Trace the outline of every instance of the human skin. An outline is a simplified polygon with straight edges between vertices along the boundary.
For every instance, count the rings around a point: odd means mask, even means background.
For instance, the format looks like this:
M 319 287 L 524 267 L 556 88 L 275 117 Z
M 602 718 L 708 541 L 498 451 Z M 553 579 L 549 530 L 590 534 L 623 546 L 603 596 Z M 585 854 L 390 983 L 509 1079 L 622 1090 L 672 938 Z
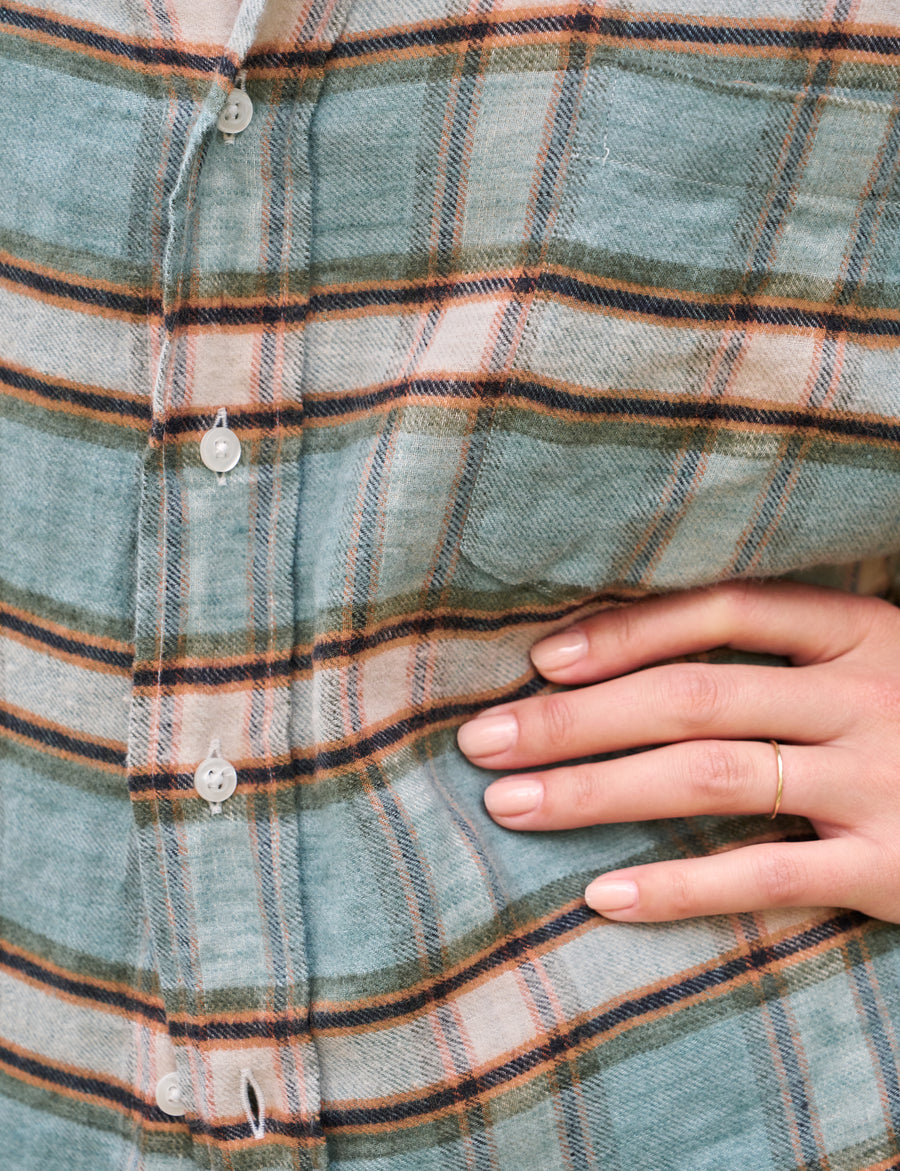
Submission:
M 780 743 L 785 772 L 781 812 L 809 818 L 819 840 L 752 844 L 703 858 L 662 862 L 614 870 L 593 880 L 586 889 L 587 904 L 611 920 L 648 922 L 789 906 L 841 906 L 900 923 L 900 610 L 885 601 L 790 583 L 762 584 L 734 584 L 656 598 L 588 618 L 534 645 L 531 659 L 545 679 L 574 689 L 489 708 L 459 729 L 459 747 L 477 766 L 506 773 L 485 791 L 485 805 L 496 822 L 512 830 L 556 830 L 607 823 L 700 815 L 771 814 L 777 790 L 777 760 L 770 739 Z M 718 647 L 785 656 L 791 667 L 664 662 Z M 600 763 L 565 765 L 566 760 L 652 745 L 647 751 Z M 536 774 L 527 770 L 549 764 L 561 765 Z

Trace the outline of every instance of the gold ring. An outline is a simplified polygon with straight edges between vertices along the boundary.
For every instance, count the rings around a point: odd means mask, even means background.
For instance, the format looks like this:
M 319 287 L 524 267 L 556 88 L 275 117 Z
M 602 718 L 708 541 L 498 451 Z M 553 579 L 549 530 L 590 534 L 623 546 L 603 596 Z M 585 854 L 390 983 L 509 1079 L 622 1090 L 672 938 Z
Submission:
M 770 820 L 775 818 L 779 811 L 782 799 L 784 774 L 783 769 L 783 761 L 781 751 L 778 742 L 774 740 L 770 740 L 769 742 L 775 750 L 777 766 L 777 788 L 773 810 L 769 817 Z

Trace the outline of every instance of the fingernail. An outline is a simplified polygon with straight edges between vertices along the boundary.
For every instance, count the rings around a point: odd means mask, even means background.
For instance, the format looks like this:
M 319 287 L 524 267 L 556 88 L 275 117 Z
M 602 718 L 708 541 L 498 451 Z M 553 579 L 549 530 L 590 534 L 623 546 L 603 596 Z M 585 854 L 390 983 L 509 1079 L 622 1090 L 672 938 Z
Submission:
M 515 716 L 508 714 L 481 717 L 464 724 L 458 731 L 458 745 L 465 755 L 478 757 L 494 755 L 506 751 L 515 745 L 518 735 L 518 723 Z
M 531 651 L 532 662 L 540 670 L 555 670 L 572 665 L 584 656 L 588 649 L 588 638 L 579 627 L 572 627 L 536 644 Z
M 539 778 L 528 776 L 497 780 L 484 791 L 484 802 L 489 812 L 494 816 L 508 817 L 532 812 L 540 805 L 543 795 L 543 785 Z
M 597 912 L 619 911 L 631 908 L 637 903 L 639 893 L 637 884 L 633 881 L 618 879 L 605 879 L 601 878 L 593 881 L 587 888 L 585 892 L 585 898 L 588 905 Z

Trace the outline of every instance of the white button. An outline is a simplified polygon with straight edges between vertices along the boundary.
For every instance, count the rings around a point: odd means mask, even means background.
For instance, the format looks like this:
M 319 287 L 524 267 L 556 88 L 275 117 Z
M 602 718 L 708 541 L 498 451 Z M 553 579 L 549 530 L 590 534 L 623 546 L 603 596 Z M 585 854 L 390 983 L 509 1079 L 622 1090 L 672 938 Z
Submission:
M 228 799 L 235 791 L 237 783 L 237 774 L 235 768 L 227 761 L 215 754 L 203 760 L 195 771 L 194 782 L 196 790 L 205 800 L 215 805 Z
M 156 1098 L 159 1108 L 169 1116 L 182 1116 L 185 1112 L 185 1107 L 181 1097 L 181 1092 L 177 1073 L 173 1072 L 161 1077 L 156 1087 Z
M 225 106 L 219 116 L 217 123 L 218 129 L 226 134 L 237 134 L 246 129 L 253 117 L 253 107 L 251 99 L 243 89 L 234 89 L 229 96 Z
M 207 468 L 221 474 L 229 471 L 237 465 L 241 456 L 241 444 L 238 436 L 226 426 L 217 425 L 206 432 L 201 439 L 200 446 L 201 459 Z

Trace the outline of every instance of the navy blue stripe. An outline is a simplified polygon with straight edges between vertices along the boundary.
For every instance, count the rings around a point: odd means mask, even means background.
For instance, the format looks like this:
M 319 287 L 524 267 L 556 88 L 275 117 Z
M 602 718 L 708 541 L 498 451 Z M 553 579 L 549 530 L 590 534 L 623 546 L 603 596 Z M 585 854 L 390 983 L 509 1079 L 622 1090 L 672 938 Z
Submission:
M 892 111 L 888 132 L 878 157 L 877 171 L 872 180 L 871 188 L 859 209 L 858 217 L 854 223 L 854 235 L 852 248 L 846 262 L 845 276 L 837 297 L 838 304 L 849 304 L 856 297 L 863 282 L 866 257 L 875 246 L 879 236 L 879 227 L 884 231 L 890 221 L 886 217 L 886 206 L 895 185 L 900 155 L 900 119 L 895 105 Z
M 26 267 L 8 262 L 0 262 L 0 278 L 47 295 L 59 297 L 133 316 L 144 316 L 150 311 L 158 314 L 161 310 L 161 301 L 144 293 L 100 289 L 92 286 L 79 284 L 76 280 L 71 280 L 34 271 Z
M 272 1038 L 279 1040 L 308 1035 L 311 1029 L 351 1029 L 379 1022 L 388 1022 L 427 1007 L 459 990 L 472 981 L 497 968 L 522 957 L 551 940 L 560 940 L 595 915 L 584 906 L 580 906 L 532 929 L 505 937 L 490 951 L 452 976 L 441 979 L 422 990 L 383 1004 L 340 1010 L 314 1011 L 311 1020 L 296 1006 L 277 1019 L 235 1021 L 216 1019 L 203 1023 L 175 1020 L 168 1022 L 171 1036 L 198 1041 L 223 1041 Z M 76 977 L 58 975 L 31 961 L 0 948 L 0 961 L 39 982 L 72 993 L 80 998 L 120 1007 L 138 1016 L 161 1021 L 165 1019 L 163 1011 L 123 993 L 113 992 Z
M 473 379 L 434 379 L 420 378 L 404 379 L 380 389 L 325 398 L 308 398 L 303 406 L 278 408 L 279 421 L 287 428 L 301 429 L 305 418 L 337 419 L 349 414 L 376 411 L 408 398 L 454 399 L 481 407 L 487 395 L 500 391 L 507 396 L 522 399 L 548 410 L 597 419 L 619 417 L 630 423 L 662 421 L 699 425 L 732 424 L 791 432 L 819 433 L 880 444 L 900 442 L 900 422 L 841 414 L 824 409 L 760 408 L 733 401 L 638 397 L 614 391 L 580 394 L 510 375 Z M 155 422 L 152 433 L 159 439 L 164 434 L 201 434 L 212 424 L 209 418 L 179 415 Z M 229 411 L 229 426 L 237 432 L 244 428 L 269 428 L 274 408 Z
M 819 310 L 804 309 L 798 306 L 777 306 L 757 304 L 750 300 L 735 303 L 726 301 L 706 302 L 682 299 L 676 296 L 660 295 L 594 285 L 568 274 L 544 273 L 537 280 L 539 290 L 592 306 L 659 318 L 665 320 L 688 320 L 699 324 L 764 325 L 801 328 L 866 336 L 900 336 L 900 321 L 877 317 L 861 320 L 836 308 Z
M 384 1106 L 322 1111 L 322 1122 L 327 1129 L 383 1124 L 422 1116 L 491 1091 L 550 1061 L 566 1055 L 578 1047 L 626 1024 L 725 985 L 752 971 L 757 971 L 818 946 L 856 928 L 862 920 L 861 916 L 851 913 L 837 917 L 776 945 L 754 949 L 727 962 L 644 996 L 622 1002 L 613 1009 L 567 1029 L 545 1037 L 540 1045 L 481 1075 L 465 1077 L 452 1085 L 404 1102 L 396 1101 Z
M 171 330 L 189 327 L 273 325 L 301 325 L 312 315 L 349 312 L 369 308 L 405 307 L 506 292 L 518 296 L 545 294 L 566 298 L 583 305 L 672 321 L 690 321 L 700 324 L 761 325 L 809 329 L 853 336 L 900 337 L 900 321 L 889 317 L 861 318 L 838 307 L 822 309 L 754 304 L 752 298 L 737 302 L 689 300 L 680 297 L 598 286 L 575 275 L 544 272 L 538 276 L 502 275 L 454 281 L 427 281 L 405 286 L 315 292 L 308 300 L 284 304 L 268 301 L 231 304 L 182 304 L 165 314 L 165 325 Z M 0 263 L 0 277 L 48 295 L 58 296 L 137 317 L 161 313 L 160 297 L 122 291 L 103 290 L 7 263 Z
M 261 659 L 235 663 L 193 665 L 189 663 L 158 667 L 151 665 L 138 667 L 134 676 L 137 688 L 171 687 L 182 685 L 216 687 L 230 683 L 290 677 L 308 673 L 315 663 L 325 663 L 335 660 L 347 661 L 373 649 L 409 637 L 426 638 L 435 632 L 488 633 L 507 629 L 512 626 L 545 623 L 564 618 L 583 602 L 578 602 L 571 606 L 533 610 L 519 610 L 488 615 L 433 614 L 425 613 L 397 620 L 373 632 L 336 636 L 316 643 L 311 653 L 286 655 L 271 662 Z M 604 594 L 594 597 L 610 604 L 630 602 L 635 599 L 619 595 Z
M 782 985 L 776 974 L 771 973 L 764 978 L 762 988 L 788 1090 L 789 1113 L 793 1115 L 793 1126 L 789 1122 L 787 1130 L 797 1133 L 802 1151 L 804 1171 L 829 1171 L 830 1165 L 819 1147 L 813 1115 L 814 1107 L 810 1100 L 804 1076 L 805 1056 L 802 1062 L 798 1047 L 799 1040 L 786 1011 Z
M 145 41 L 130 41 L 112 35 L 66 23 L 33 10 L 22 11 L 0 4 L 0 24 L 53 37 L 121 58 L 135 64 L 170 67 L 208 74 L 221 72 L 228 76 L 234 76 L 236 66 L 228 58 L 221 56 L 210 56 L 183 51 L 167 45 Z
M 150 1104 L 130 1091 L 96 1076 L 75 1074 L 0 1046 L 0 1061 L 32 1077 L 78 1094 L 100 1098 L 109 1104 L 138 1115 L 149 1122 L 171 1124 L 174 1118 L 164 1113 L 156 1104 Z M 253 1137 L 249 1123 L 215 1127 L 196 1117 L 184 1120 L 191 1132 L 205 1134 L 226 1141 Z M 266 1129 L 297 1138 L 319 1137 L 321 1133 L 320 1120 L 297 1118 L 288 1121 L 266 1118 Z
M 98 1076 L 78 1075 L 25 1055 L 19 1054 L 0 1044 L 0 1061 L 28 1075 L 80 1094 L 97 1097 L 146 1119 L 158 1122 L 172 1121 L 156 1105 L 151 1105 L 123 1087 L 112 1084 Z
M 86 999 L 121 1010 L 133 1016 L 164 1023 L 165 1013 L 161 1006 L 149 1004 L 124 992 L 103 987 L 85 978 L 61 974 L 48 969 L 30 959 L 9 950 L 0 942 L 0 964 L 7 968 L 18 972 L 36 982 L 82 999 Z
M 622 1025 L 732 982 L 752 971 L 765 973 L 771 966 L 854 932 L 867 920 L 855 912 L 846 912 L 776 944 L 755 948 L 726 962 L 643 996 L 621 1003 L 613 1009 L 545 1038 L 542 1044 L 479 1077 L 465 1077 L 460 1083 L 402 1104 L 328 1112 L 327 1126 L 365 1125 L 388 1121 L 390 1117 L 414 1117 L 483 1093 L 485 1089 L 504 1083 L 551 1059 L 566 1055 L 578 1046 Z M 438 1002 L 497 967 L 525 958 L 530 950 L 553 940 L 557 941 L 596 916 L 584 906 L 579 906 L 532 930 L 503 941 L 498 947 L 455 975 L 431 984 L 424 990 L 382 1005 L 368 1005 L 360 1008 L 314 1012 L 310 1021 L 303 1016 L 263 1021 L 214 1020 L 201 1025 L 171 1020 L 168 1031 L 176 1038 L 224 1041 L 266 1038 L 285 1040 L 319 1030 L 350 1030 L 381 1023 L 419 1011 Z M 9 1063 L 77 1089 L 87 1084 L 100 1088 L 83 1090 L 121 1102 L 121 1091 L 97 1079 L 75 1077 L 11 1053 Z M 38 968 L 35 977 L 48 984 L 47 973 Z M 148 1011 L 138 1001 L 136 1011 Z
M 702 472 L 698 477 L 698 470 L 705 461 L 705 451 L 700 446 L 688 448 L 680 458 L 675 469 L 675 482 L 657 520 L 650 525 L 644 536 L 634 542 L 639 551 L 624 577 L 626 581 L 638 583 L 672 536 L 698 484 L 702 479 Z
M 399 287 L 372 287 L 313 293 L 309 300 L 284 304 L 268 301 L 234 304 L 220 303 L 204 305 L 182 304 L 166 315 L 166 324 L 171 329 L 188 326 L 231 325 L 275 325 L 280 323 L 303 324 L 310 315 L 378 308 L 414 306 L 425 303 L 511 291 L 519 293 L 535 289 L 535 278 L 510 275 L 496 275 L 488 277 L 458 280 L 451 284 L 444 280 L 425 281 Z
M 762 504 L 734 562 L 733 574 L 741 575 L 747 572 L 757 557 L 765 539 L 787 502 L 789 494 L 787 487 L 791 478 L 801 465 L 804 444 L 795 437 L 787 446 L 774 473 Z
M 395 53 L 418 49 L 467 49 L 488 39 L 514 39 L 539 35 L 577 35 L 608 38 L 628 42 L 649 42 L 659 46 L 676 45 L 774 49 L 803 54 L 854 52 L 891 57 L 900 56 L 900 37 L 846 32 L 836 22 L 824 30 L 765 26 L 715 25 L 687 22 L 606 17 L 582 11 L 576 13 L 540 16 L 525 19 L 492 22 L 481 20 L 415 27 L 337 42 L 327 55 L 336 60 L 348 60 L 386 53 Z M 247 64 L 254 69 L 281 69 L 306 68 L 322 62 L 305 47 L 292 51 L 252 54 Z
M 86 659 L 118 668 L 124 671 L 130 670 L 134 658 L 130 652 L 113 650 L 78 641 L 77 638 L 63 636 L 45 629 L 35 623 L 0 609 L 0 628 L 19 634 L 31 640 L 82 659 Z
M 315 72 L 323 69 L 333 51 L 325 48 L 311 48 L 307 46 L 283 51 L 260 51 L 249 53 L 244 66 L 255 73 L 265 71 L 282 70 L 291 74 Z
M 448 287 L 446 282 L 437 281 L 393 288 L 368 288 L 314 293 L 309 301 L 285 305 L 259 302 L 241 305 L 181 305 L 166 317 L 168 327 L 231 325 L 302 324 L 310 315 L 347 312 L 368 308 L 400 307 L 508 291 L 516 295 L 549 294 L 592 307 L 672 321 L 688 321 L 700 324 L 755 325 L 800 328 L 869 337 L 900 337 L 900 321 L 887 317 L 862 318 L 839 308 L 808 309 L 797 306 L 778 306 L 758 304 L 751 299 L 735 302 L 725 300 L 705 301 L 596 285 L 570 274 L 544 272 L 537 277 L 495 277 L 459 281 Z
M 879 1000 L 878 983 L 871 956 L 867 953 L 862 942 L 857 939 L 850 939 L 847 949 L 847 957 L 852 965 L 852 976 L 868 1027 L 868 1033 L 883 1085 L 882 1104 L 894 1135 L 900 1134 L 900 1081 L 892 1023 L 886 1020 Z
M 121 418 L 144 422 L 150 422 L 151 408 L 149 401 L 118 398 L 74 385 L 63 385 L 45 380 L 0 364 L 0 384 L 19 391 L 24 391 L 38 395 L 51 402 L 68 404 Z
M 797 180 L 820 121 L 822 96 L 829 91 L 831 74 L 838 72 L 833 62 L 825 58 L 817 62 L 811 79 L 803 89 L 803 99 L 794 123 L 788 148 L 781 156 L 781 164 L 774 176 L 765 205 L 765 219 L 756 239 L 752 254 L 748 259 L 748 269 L 740 286 L 741 295 L 749 299 L 768 284 L 771 276 L 770 269 L 773 247 L 795 195 Z
M 303 1118 L 295 1116 L 288 1120 L 275 1118 L 267 1115 L 265 1121 L 265 1134 L 279 1134 L 295 1140 L 321 1139 L 324 1144 L 324 1134 L 319 1116 Z M 250 1122 L 227 1125 L 211 1125 L 192 1118 L 189 1123 L 192 1132 L 206 1135 L 224 1142 L 255 1139 Z M 313 1163 L 299 1162 L 294 1166 L 313 1166 Z
M 20 718 L 7 711 L 0 710 L 0 727 L 33 741 L 47 745 L 99 763 L 107 763 L 124 770 L 126 763 L 125 752 L 76 737 Z
M 574 394 L 537 383 L 511 381 L 510 393 L 525 398 L 541 406 L 591 417 L 623 416 L 629 422 L 655 420 L 701 424 L 728 423 L 789 431 L 806 431 L 882 443 L 900 443 L 900 424 L 892 421 L 840 416 L 831 412 L 752 407 L 738 403 L 710 400 L 641 399 L 615 395 L 593 397 Z M 311 412 L 316 404 L 309 403 L 306 408 Z
M 239 775 L 239 782 L 259 786 L 311 777 L 358 762 L 365 757 L 396 745 L 416 732 L 427 732 L 431 727 L 450 720 L 464 719 L 483 709 L 484 703 L 469 702 L 443 705 L 417 712 L 405 719 L 333 750 L 316 752 L 313 756 L 295 758 L 283 765 L 267 764 L 242 768 Z M 129 787 L 136 793 L 158 790 L 175 790 L 188 791 L 193 788 L 193 774 L 159 770 L 156 774 L 136 773 L 129 777 Z M 493 702 L 511 702 L 531 696 L 546 686 L 543 680 L 537 678 L 496 698 Z

